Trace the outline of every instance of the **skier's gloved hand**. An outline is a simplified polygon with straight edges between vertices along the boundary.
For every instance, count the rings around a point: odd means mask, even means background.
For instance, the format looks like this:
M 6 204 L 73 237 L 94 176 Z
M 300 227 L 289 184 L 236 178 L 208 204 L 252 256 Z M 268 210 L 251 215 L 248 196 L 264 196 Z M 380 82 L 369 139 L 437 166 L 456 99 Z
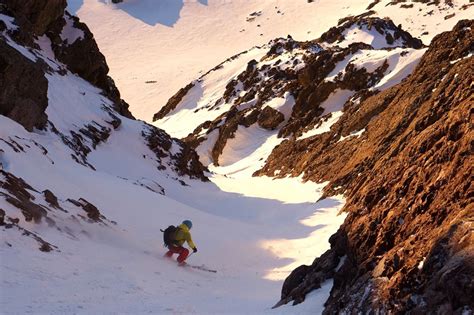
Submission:
M 193 251 L 195 254 L 197 252 L 197 248 L 194 248 Z

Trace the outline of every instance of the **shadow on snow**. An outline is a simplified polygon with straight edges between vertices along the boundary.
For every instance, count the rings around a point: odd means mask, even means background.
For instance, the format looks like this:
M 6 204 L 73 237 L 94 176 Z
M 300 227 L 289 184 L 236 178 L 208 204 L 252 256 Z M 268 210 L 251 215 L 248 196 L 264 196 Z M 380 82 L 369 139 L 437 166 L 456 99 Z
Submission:
M 123 3 L 114 4 L 117 8 L 125 12 L 131 16 L 151 26 L 159 24 L 169 27 L 172 27 L 180 19 L 180 13 L 184 6 L 185 0 L 162 0 L 158 1 L 154 0 L 125 0 Z M 79 9 L 83 2 L 83 0 L 69 0 L 69 8 L 74 14 Z M 197 0 L 197 3 L 208 6 L 208 0 Z M 103 3 L 108 4 L 112 4 L 110 0 L 98 0 Z

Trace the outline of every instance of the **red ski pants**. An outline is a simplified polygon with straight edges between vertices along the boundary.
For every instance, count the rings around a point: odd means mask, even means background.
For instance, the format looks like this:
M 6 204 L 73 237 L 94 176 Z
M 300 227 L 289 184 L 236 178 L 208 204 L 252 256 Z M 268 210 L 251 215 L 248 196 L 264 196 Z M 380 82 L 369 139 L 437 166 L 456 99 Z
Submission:
M 177 259 L 178 262 L 181 263 L 185 261 L 189 254 L 189 250 L 181 246 L 179 247 L 173 246 L 169 246 L 169 250 L 166 254 L 165 253 L 166 257 L 172 257 L 174 253 L 175 254 L 179 254 L 179 255 Z

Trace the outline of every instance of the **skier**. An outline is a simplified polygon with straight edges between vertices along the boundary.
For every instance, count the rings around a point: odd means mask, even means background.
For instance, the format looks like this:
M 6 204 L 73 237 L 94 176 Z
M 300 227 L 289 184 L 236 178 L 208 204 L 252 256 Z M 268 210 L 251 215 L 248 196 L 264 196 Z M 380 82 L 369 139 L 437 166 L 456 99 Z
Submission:
M 175 254 L 179 254 L 177 260 L 180 266 L 186 265 L 185 261 L 189 254 L 189 250 L 182 246 L 186 241 L 195 254 L 198 251 L 193 241 L 189 230 L 192 228 L 192 222 L 189 220 L 184 220 L 181 225 L 179 225 L 174 235 L 173 243 L 168 246 L 169 251 L 164 256 L 171 258 Z

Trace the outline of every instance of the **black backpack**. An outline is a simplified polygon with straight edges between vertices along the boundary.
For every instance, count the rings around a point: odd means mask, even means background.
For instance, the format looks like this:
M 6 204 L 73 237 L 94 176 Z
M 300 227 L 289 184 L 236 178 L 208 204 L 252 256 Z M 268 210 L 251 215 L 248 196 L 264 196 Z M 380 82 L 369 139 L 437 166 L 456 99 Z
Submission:
M 172 225 L 169 225 L 165 230 L 161 230 L 162 233 L 163 231 L 163 238 L 165 247 L 168 247 L 176 244 L 176 239 L 175 241 L 176 233 L 179 229 L 180 228 Z

